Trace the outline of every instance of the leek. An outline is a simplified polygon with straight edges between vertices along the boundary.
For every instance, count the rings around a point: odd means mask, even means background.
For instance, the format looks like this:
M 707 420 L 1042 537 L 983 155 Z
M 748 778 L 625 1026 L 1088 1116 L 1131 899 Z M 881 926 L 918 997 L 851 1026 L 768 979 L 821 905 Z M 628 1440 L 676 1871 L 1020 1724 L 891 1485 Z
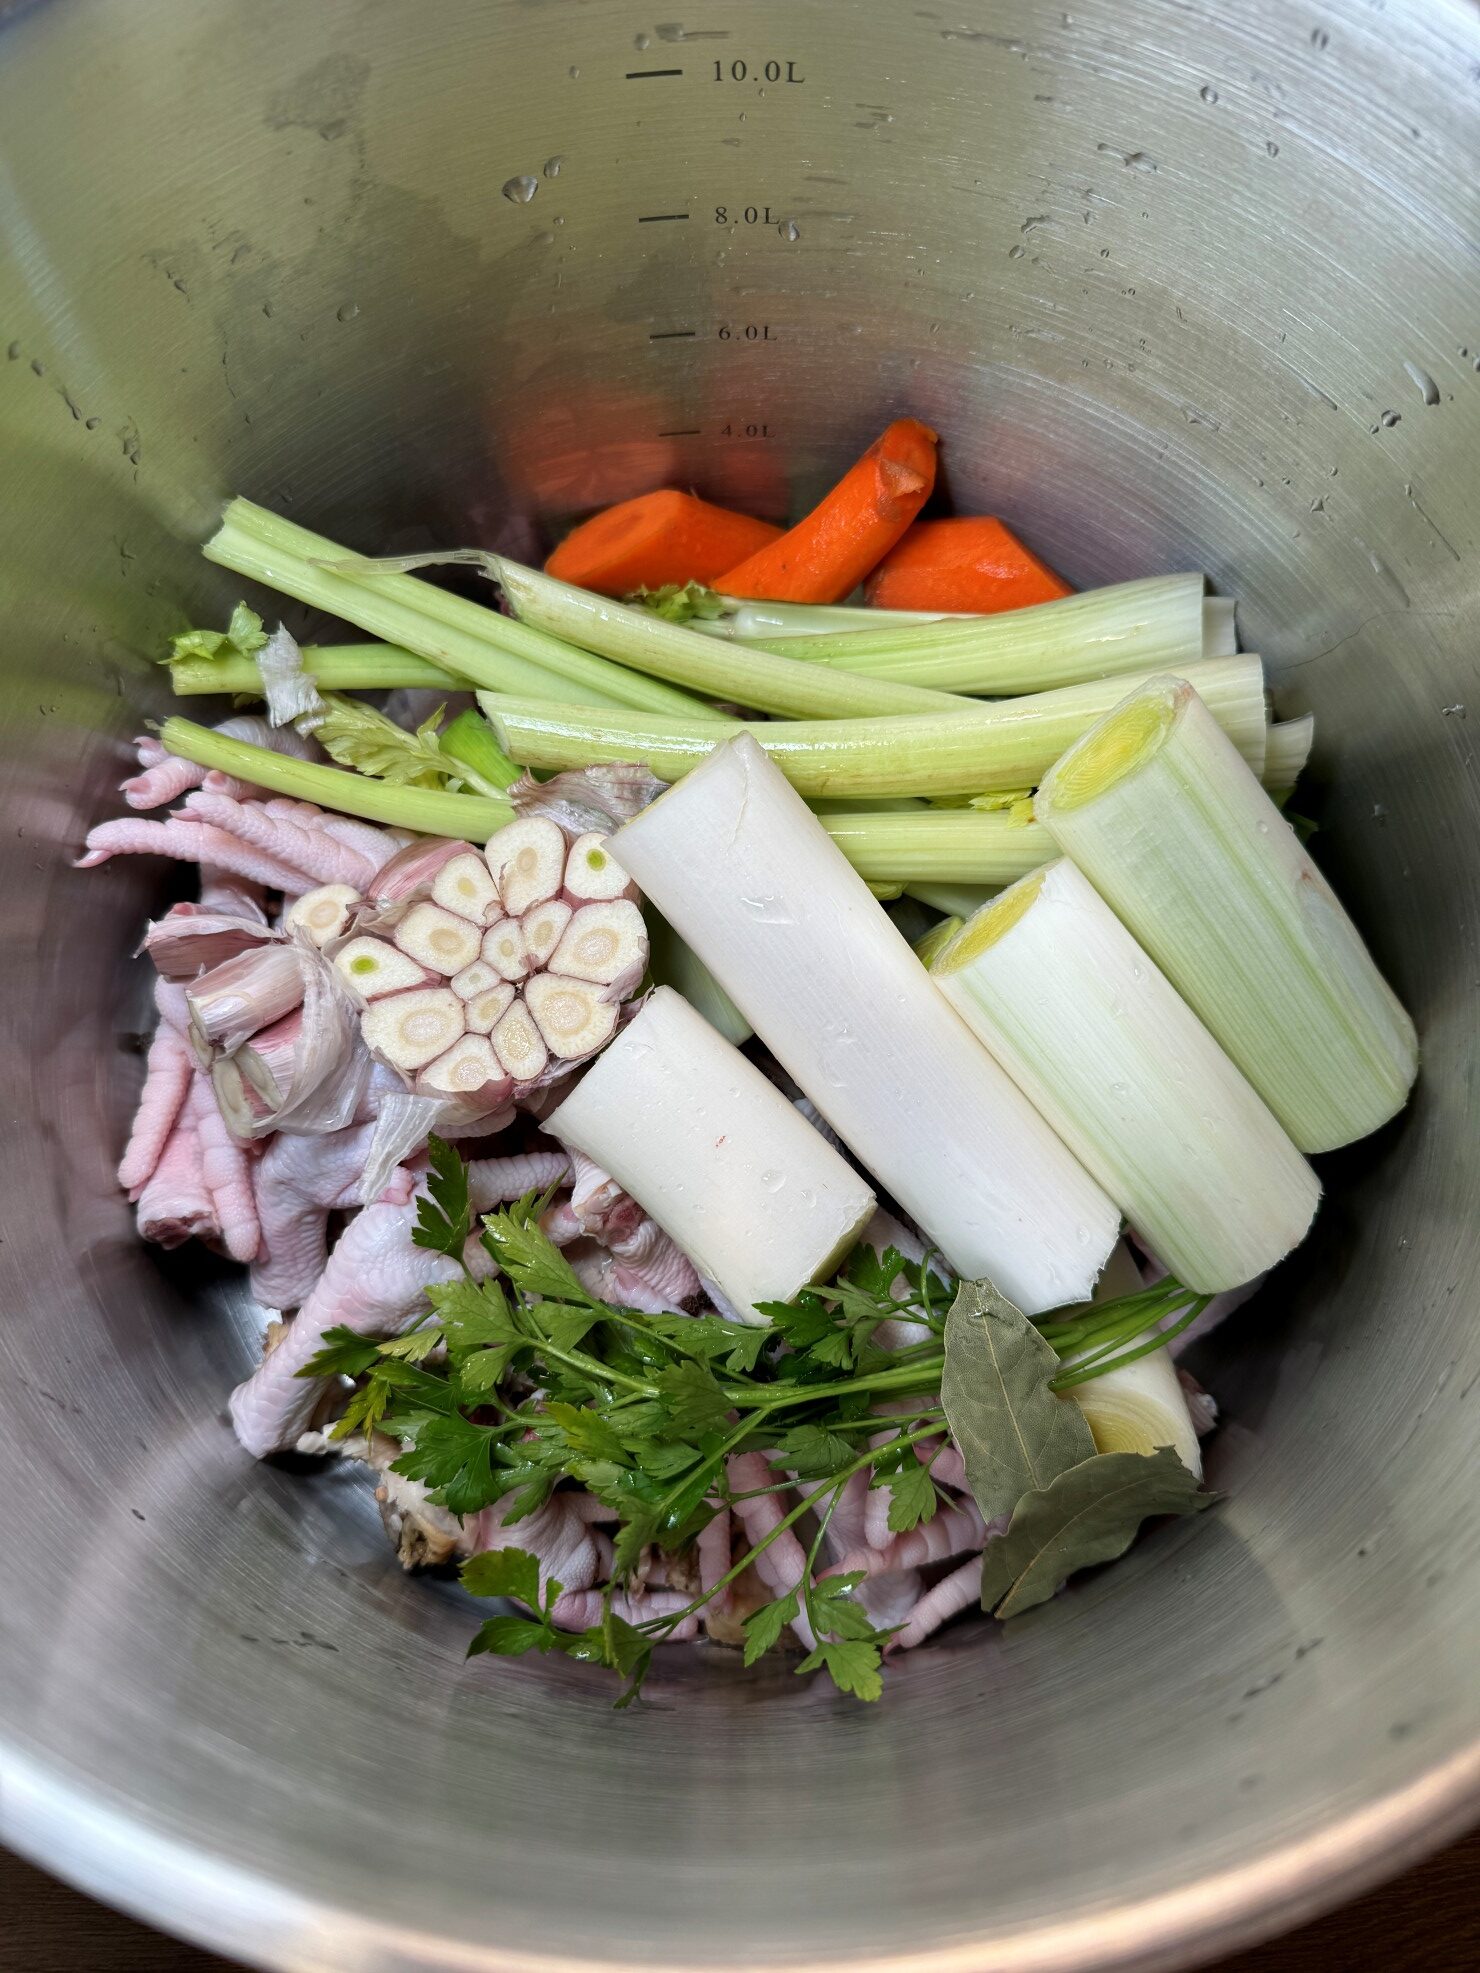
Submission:
M 1265 787 L 1280 806 L 1293 790 L 1300 774 L 1306 766 L 1313 745 L 1315 725 L 1313 716 L 1308 714 L 1299 718 L 1271 723 L 1267 737 L 1265 766 L 1262 778 Z
M 1290 827 L 1188 683 L 1162 678 L 1140 687 L 1064 756 L 1040 787 L 1034 812 L 1217 1038 L 1304 1152 L 1327 1150 L 1368 1134 L 1402 1108 L 1417 1070 L 1417 1045 L 1411 1020 L 1381 976 L 1356 929 Z
M 670 988 L 659 986 L 542 1126 L 549 1134 L 592 1159 L 649 1213 L 744 1320 L 757 1322 L 756 1303 L 791 1300 L 810 1283 L 826 1281 L 869 1223 L 877 1202 L 864 1180 L 768 1079 Z
M 370 643 L 302 647 L 303 668 L 323 691 L 367 690 L 422 686 L 453 691 L 466 689 L 467 681 L 419 656 L 393 645 Z M 264 689 L 255 657 L 218 658 L 182 658 L 168 664 L 172 686 L 179 697 L 223 693 L 261 698 Z
M 220 733 L 175 715 L 163 721 L 158 738 L 166 752 L 266 789 L 334 811 L 425 834 L 482 842 L 513 819 L 512 805 L 501 798 L 461 794 L 397 784 L 342 768 L 304 761 Z
M 613 840 L 613 853 L 726 988 L 769 1049 L 869 1171 L 921 1225 L 961 1276 L 990 1279 L 1024 1311 L 1033 1314 L 1087 1296 L 1119 1230 L 1112 1204 L 957 1017 L 880 906 L 748 730 L 714 752 L 702 767 L 624 826 Z
M 1316 1178 L 1259 1096 L 1079 871 L 1062 859 L 1016 884 L 978 914 L 934 964 L 932 974 L 951 1003 L 1178 1280 L 1201 1295 L 1234 1288 L 1274 1265 L 1304 1237 L 1320 1195 Z
M 973 705 L 941 715 L 761 723 L 685 721 L 624 711 L 597 712 L 521 699 L 479 695 L 505 751 L 525 765 L 542 770 L 639 759 L 665 779 L 678 779 L 738 732 L 748 731 L 806 796 L 955 795 L 1034 786 L 1060 754 L 1122 699 L 1127 680 L 1105 679 L 991 704 Z M 1262 667 L 1257 656 L 1206 660 L 1186 670 L 1257 771 L 1262 769 L 1266 729 Z
M 989 616 L 902 625 L 797 639 L 765 639 L 760 648 L 779 654 L 834 665 L 853 673 L 967 694 L 1020 694 L 1112 675 L 1184 666 L 1204 656 L 1204 578 L 1190 574 L 1141 579 Z
M 336 544 L 241 498 L 228 504 L 220 528 L 203 549 L 207 559 L 255 579 L 415 653 L 472 684 L 496 691 L 533 692 L 565 704 L 618 705 L 701 718 L 707 709 L 692 696 L 622 670 L 600 658 L 409 575 L 353 566 L 358 559 Z
M 520 621 L 576 643 L 644 673 L 720 698 L 788 717 L 827 718 L 949 711 L 957 702 L 951 695 L 881 678 L 864 680 L 749 647 L 742 656 L 685 626 L 563 582 L 501 557 L 484 558 Z

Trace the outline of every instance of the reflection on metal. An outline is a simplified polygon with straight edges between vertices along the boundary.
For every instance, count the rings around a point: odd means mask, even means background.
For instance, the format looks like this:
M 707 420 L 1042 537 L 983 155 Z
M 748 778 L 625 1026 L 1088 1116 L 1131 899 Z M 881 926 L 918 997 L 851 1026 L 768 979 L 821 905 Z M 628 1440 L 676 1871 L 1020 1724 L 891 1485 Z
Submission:
M 1153 0 L 963 0 L 951 13 L 849 0 L 764 0 L 669 31 L 607 0 L 166 4 L 77 0 L 0 12 L 0 393 L 5 1163 L 0 1202 L 0 1834 L 110 1898 L 265 1965 L 343 1969 L 872 1964 L 960 1969 L 1175 1965 L 1320 1908 L 1441 1839 L 1476 1801 L 1473 1387 L 1480 1202 L 1471 1108 L 1480 826 L 1473 762 L 1480 450 L 1473 87 L 1480 19 L 1442 0 L 1327 0 L 1318 41 L 1282 0 L 1222 0 L 1190 12 Z M 127 859 L 84 877 L 68 864 L 162 686 L 146 659 L 182 624 L 225 615 L 237 588 L 193 553 L 227 492 L 247 492 L 354 546 L 397 552 L 560 517 L 668 480 L 773 516 L 808 498 L 896 412 L 938 425 L 958 506 L 998 510 L 1079 583 L 1201 565 L 1239 599 L 1244 641 L 1274 663 L 1282 712 L 1316 712 L 1321 854 L 1420 1022 L 1428 1067 L 1410 1119 L 1326 1167 L 1330 1199 L 1312 1246 L 1210 1350 L 1208 1374 L 1233 1421 L 1211 1461 L 1230 1503 L 1001 1633 L 962 1628 L 896 1671 L 881 1708 L 857 1714 L 778 1667 L 743 1682 L 724 1656 L 672 1653 L 643 1709 L 614 1719 L 605 1687 L 570 1665 L 462 1663 L 469 1615 L 446 1589 L 401 1581 L 354 1486 L 247 1469 L 218 1418 L 252 1343 L 238 1284 L 139 1252 L 109 1178 L 138 1071 L 145 984 L 124 958 L 169 876 Z

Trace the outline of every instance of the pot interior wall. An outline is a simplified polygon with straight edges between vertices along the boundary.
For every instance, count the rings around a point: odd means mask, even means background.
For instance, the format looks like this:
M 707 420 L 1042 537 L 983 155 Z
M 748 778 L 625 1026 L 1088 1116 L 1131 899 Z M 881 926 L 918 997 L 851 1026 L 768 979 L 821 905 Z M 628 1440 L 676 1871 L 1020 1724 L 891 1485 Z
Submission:
M 1189 1954 L 1330 1899 L 1452 1827 L 1474 1768 L 1476 1166 L 1473 1145 L 1480 343 L 1474 120 L 1480 25 L 1458 0 L 1196 6 L 1146 0 L 917 8 L 763 0 L 662 25 L 610 1 L 444 0 L 434 9 L 374 0 L 59 0 L 0 12 L 0 454 L 7 1113 L 0 1338 L 0 1834 L 106 1894 L 261 1961 L 305 1967 L 843 1961 L 1085 1965 Z M 170 878 L 143 861 L 72 871 L 87 824 L 113 808 L 128 737 L 166 697 L 148 663 L 172 630 L 221 617 L 240 591 L 195 555 L 223 497 L 238 490 L 365 549 L 529 538 L 532 526 L 667 480 L 777 516 L 801 504 L 897 411 L 939 426 L 958 507 L 1003 512 L 1076 583 L 1196 566 L 1239 599 L 1243 639 L 1270 661 L 1282 712 L 1316 711 L 1317 849 L 1420 1023 L 1427 1069 L 1409 1117 L 1323 1169 L 1330 1193 L 1312 1244 L 1198 1360 L 1229 1416 L 1210 1467 L 1229 1502 L 1004 1630 L 964 1627 L 896 1669 L 885 1704 L 865 1713 L 780 1669 L 742 1680 L 727 1659 L 677 1653 L 638 1712 L 613 1716 L 606 1687 L 568 1665 L 462 1663 L 469 1613 L 452 1591 L 400 1579 L 357 1485 L 248 1467 L 223 1424 L 223 1396 L 256 1347 L 238 1279 L 140 1250 L 110 1177 L 139 1078 L 147 983 L 125 955 Z

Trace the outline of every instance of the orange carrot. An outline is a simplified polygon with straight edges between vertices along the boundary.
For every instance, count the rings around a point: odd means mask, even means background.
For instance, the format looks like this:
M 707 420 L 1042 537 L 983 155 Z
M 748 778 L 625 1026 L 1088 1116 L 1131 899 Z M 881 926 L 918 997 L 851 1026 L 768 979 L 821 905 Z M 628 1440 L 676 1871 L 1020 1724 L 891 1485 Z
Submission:
M 891 548 L 909 526 L 934 486 L 936 434 L 921 422 L 908 418 L 895 421 L 808 515 L 780 538 L 714 578 L 713 586 L 722 593 L 751 599 L 827 604 L 843 600 Z
M 1071 588 L 1018 540 L 998 518 L 982 516 L 920 521 L 907 531 L 865 584 L 868 603 L 881 608 L 995 614 L 1072 594 Z
M 680 490 L 665 488 L 615 504 L 576 527 L 554 550 L 544 565 L 551 576 L 617 598 L 643 587 L 654 589 L 673 583 L 708 583 L 738 558 L 752 554 L 781 536 L 777 526 L 712 504 Z

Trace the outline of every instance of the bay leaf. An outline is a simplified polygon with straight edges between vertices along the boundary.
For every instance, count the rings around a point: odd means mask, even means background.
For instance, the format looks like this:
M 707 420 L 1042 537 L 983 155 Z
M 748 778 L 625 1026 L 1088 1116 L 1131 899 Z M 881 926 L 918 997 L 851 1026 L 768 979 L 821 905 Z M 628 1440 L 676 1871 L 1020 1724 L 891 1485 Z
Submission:
M 1092 1434 L 1076 1402 L 1059 1398 L 1048 1382 L 1060 1369 L 1059 1357 L 1028 1318 L 987 1282 L 962 1282 L 946 1321 L 942 1398 L 948 1426 L 964 1461 L 967 1478 L 982 1514 L 988 1522 L 1008 1517 L 1026 1493 L 1047 1487 L 1059 1474 L 1090 1458 L 1095 1450 Z
M 1150 1516 L 1194 1514 L 1216 1502 L 1217 1494 L 1202 1491 L 1171 1446 L 1150 1454 L 1126 1453 L 1096 1454 L 1058 1475 L 1047 1487 L 1026 1493 L 1017 1505 L 1006 1534 L 988 1541 L 983 1557 L 981 1608 L 1004 1620 L 1051 1598 L 1072 1573 L 1119 1556 L 1132 1544 L 1142 1522 Z

